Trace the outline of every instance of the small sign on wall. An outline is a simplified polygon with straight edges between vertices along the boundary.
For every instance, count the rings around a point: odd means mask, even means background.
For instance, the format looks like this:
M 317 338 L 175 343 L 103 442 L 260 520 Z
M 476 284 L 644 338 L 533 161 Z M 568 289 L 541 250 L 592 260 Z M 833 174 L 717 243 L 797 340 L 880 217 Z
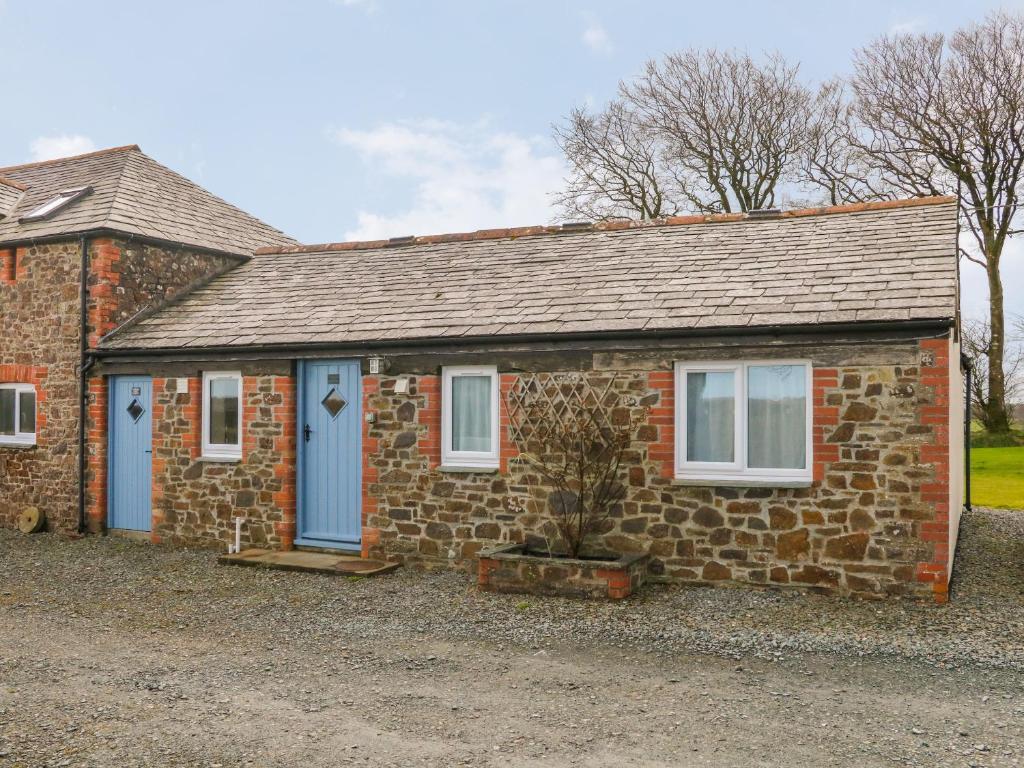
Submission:
M 189 382 L 188 378 L 176 378 L 176 387 L 175 391 L 178 393 L 188 393 L 188 388 Z

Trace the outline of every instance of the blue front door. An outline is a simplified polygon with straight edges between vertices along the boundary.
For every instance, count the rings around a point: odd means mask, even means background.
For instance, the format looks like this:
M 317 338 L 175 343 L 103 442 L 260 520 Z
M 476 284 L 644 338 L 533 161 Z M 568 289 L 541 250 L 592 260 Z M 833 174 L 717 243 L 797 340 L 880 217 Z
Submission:
M 300 388 L 298 413 L 299 475 L 298 544 L 313 546 L 358 549 L 361 541 L 361 371 L 359 361 L 343 360 L 300 360 L 299 371 Z
M 108 470 L 108 528 L 142 531 L 151 531 L 152 433 L 152 382 L 150 376 L 116 376 L 110 378 L 108 419 L 109 431 Z

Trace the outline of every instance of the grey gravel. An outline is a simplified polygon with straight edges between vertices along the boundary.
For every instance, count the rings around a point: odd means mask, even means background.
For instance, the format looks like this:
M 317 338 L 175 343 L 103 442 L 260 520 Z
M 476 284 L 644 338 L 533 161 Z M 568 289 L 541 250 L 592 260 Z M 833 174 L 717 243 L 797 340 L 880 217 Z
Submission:
M 791 592 L 653 586 L 623 603 L 603 603 L 479 593 L 465 573 L 404 571 L 370 580 L 218 567 L 211 552 L 156 547 L 114 538 L 66 538 L 0 531 L 0 766 L 204 765 L 782 765 L 1024 765 L 1024 512 L 977 510 L 964 517 L 951 603 L 945 607 L 906 601 L 862 602 Z

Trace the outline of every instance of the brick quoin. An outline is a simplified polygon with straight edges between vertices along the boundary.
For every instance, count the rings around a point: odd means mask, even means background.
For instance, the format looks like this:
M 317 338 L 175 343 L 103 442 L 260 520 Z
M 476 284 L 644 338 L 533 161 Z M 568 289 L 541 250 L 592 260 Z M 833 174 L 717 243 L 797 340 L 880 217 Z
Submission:
M 427 456 L 430 470 L 438 467 L 441 463 L 441 377 L 436 375 L 417 377 L 417 392 L 425 399 L 419 409 L 418 416 L 419 423 L 427 428 L 419 437 L 418 446 L 420 453 Z
M 280 480 L 281 488 L 273 494 L 274 503 L 281 510 L 282 520 L 275 524 L 275 531 L 280 539 L 282 551 L 293 550 L 296 533 L 296 507 L 297 404 L 295 379 L 290 376 L 276 376 L 273 381 L 274 393 L 281 395 L 281 403 L 273 407 L 273 418 L 282 428 L 281 434 L 274 439 L 274 448 L 282 460 L 274 466 L 274 476 Z
M 166 459 L 160 449 L 164 447 L 164 440 L 160 430 L 160 408 L 155 407 L 165 393 L 174 391 L 167 388 L 167 378 L 152 377 L 152 402 L 154 406 L 151 410 L 152 431 L 151 448 L 151 491 L 150 495 L 151 509 L 151 516 L 150 539 L 152 543 L 161 543 L 161 538 L 158 532 L 165 519 L 162 506 L 163 494 L 162 480 L 166 469 Z
M 659 476 L 670 481 L 675 475 L 675 394 L 674 371 L 652 371 L 647 374 L 647 383 L 650 390 L 659 394 L 658 401 L 648 412 L 647 423 L 657 428 L 657 439 L 649 443 L 648 458 L 659 467 Z
M 22 248 L 11 249 L 12 262 L 10 266 L 10 273 L 12 276 L 12 282 L 15 283 L 28 278 L 28 269 L 27 248 L 21 247 Z
M 916 577 L 919 582 L 931 584 L 936 602 L 943 603 L 948 601 L 949 566 L 950 562 L 949 539 L 950 511 L 950 437 L 949 433 L 950 379 L 949 338 L 921 340 L 919 345 L 923 360 L 931 356 L 930 365 L 921 365 L 920 376 L 923 398 L 928 397 L 927 403 L 919 407 L 920 423 L 931 427 L 932 440 L 930 445 L 922 445 L 919 451 L 920 463 L 932 465 L 934 476 L 930 482 L 923 482 L 920 487 L 921 499 L 934 508 L 934 520 L 919 523 L 919 538 L 932 546 L 932 556 L 930 560 L 918 563 Z
M 518 380 L 518 376 L 514 374 L 501 374 L 499 378 L 500 403 L 499 408 L 499 472 L 503 475 L 508 472 L 509 461 L 518 455 L 518 450 L 512 439 L 510 415 L 508 405 L 508 399 Z
M 113 330 L 117 325 L 116 315 L 117 303 L 115 298 L 120 284 L 121 260 L 121 249 L 109 238 L 103 238 L 92 241 L 90 260 L 90 275 L 88 319 L 89 323 L 89 348 L 95 348 L 102 337 Z
M 813 481 L 818 484 L 823 483 L 829 463 L 840 461 L 840 445 L 828 441 L 830 437 L 839 423 L 839 407 L 827 404 L 827 392 L 839 386 L 838 370 L 833 368 L 813 368 L 812 373 L 812 410 Z
M 16 249 L 12 248 L 0 249 L 0 285 L 11 285 L 15 284 L 17 276 L 16 271 L 18 261 Z
M 378 481 L 378 469 L 370 461 L 379 452 L 379 438 L 370 435 L 373 425 L 366 419 L 366 414 L 372 412 L 371 400 L 380 390 L 380 376 L 363 376 L 362 381 L 362 400 L 363 408 L 362 431 L 362 456 L 361 555 L 364 559 L 379 553 L 381 538 L 380 528 L 370 527 L 369 523 L 377 513 L 379 508 L 377 495 L 372 491 Z
M 87 529 L 94 533 L 103 531 L 106 527 L 107 515 L 107 462 L 108 380 L 104 377 L 91 379 L 88 384 L 87 443 Z

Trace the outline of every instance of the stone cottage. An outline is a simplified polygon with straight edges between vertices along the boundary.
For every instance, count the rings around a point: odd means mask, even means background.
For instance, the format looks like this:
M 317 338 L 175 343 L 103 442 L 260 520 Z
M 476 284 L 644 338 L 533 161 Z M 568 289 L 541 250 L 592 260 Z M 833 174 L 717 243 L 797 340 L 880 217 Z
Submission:
M 258 230 L 270 243 L 213 250 L 230 260 L 178 282 L 171 301 L 136 300 L 152 308 L 109 317 L 84 349 L 88 409 L 83 501 L 89 530 L 134 530 L 162 542 L 225 547 L 240 516 L 244 543 L 277 548 L 332 548 L 410 563 L 471 567 L 483 547 L 544 537 L 549 491 L 518 460 L 523 405 L 531 398 L 596 404 L 613 420 L 638 423 L 623 477 L 629 489 L 598 543 L 607 550 L 650 553 L 650 576 L 672 580 L 790 586 L 870 596 L 946 596 L 962 503 L 963 389 L 959 355 L 956 203 L 946 197 L 808 210 L 500 230 L 301 247 L 268 228 Z M 7 510 L 42 497 L 30 482 L 7 480 L 23 448 L 10 447 L 0 493 Z M 38 387 L 33 355 L 5 348 L 27 368 L 4 373 L 12 388 Z M 22 306 L 23 319 L 43 311 Z
M 91 351 L 102 336 L 128 319 L 246 261 L 257 247 L 294 245 L 294 240 L 221 200 L 143 154 L 135 145 L 63 159 L 0 169 L 0 525 L 10 526 L 24 506 L 41 508 L 54 530 L 75 531 L 84 523 L 84 499 L 81 495 L 80 446 L 85 439 L 80 412 Z

